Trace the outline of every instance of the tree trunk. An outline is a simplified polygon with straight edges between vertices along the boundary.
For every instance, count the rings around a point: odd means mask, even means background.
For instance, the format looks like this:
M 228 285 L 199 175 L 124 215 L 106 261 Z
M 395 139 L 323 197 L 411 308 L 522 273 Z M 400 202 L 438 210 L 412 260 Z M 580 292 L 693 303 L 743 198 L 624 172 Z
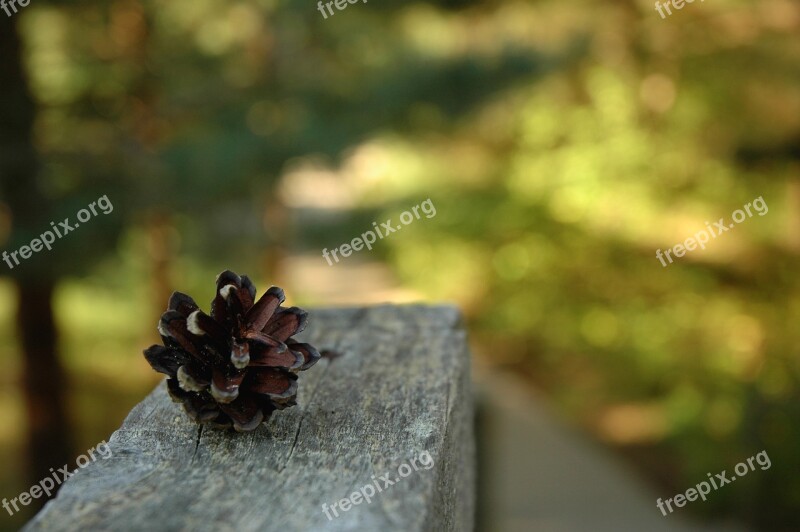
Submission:
M 23 390 L 27 405 L 28 423 L 29 481 L 23 485 L 28 486 L 50 475 L 49 467 L 60 467 L 68 463 L 71 458 L 64 394 L 64 375 L 57 357 L 57 335 L 52 306 L 52 297 L 56 281 L 52 265 L 36 269 L 34 264 L 22 264 L 8 273 L 14 277 L 18 290 L 17 326 L 23 361 Z M 29 90 L 23 64 L 21 43 L 16 26 L 19 17 L 8 17 L 0 13 L 0 136 L 0 196 L 11 212 L 11 235 L 22 234 L 31 227 L 41 227 L 48 211 L 48 201 L 37 178 L 39 160 L 32 143 L 32 131 L 35 115 L 35 106 Z M 31 506 L 43 503 L 44 499 L 35 499 Z
M 57 332 L 52 305 L 54 282 L 46 280 L 22 280 L 17 282 L 18 290 L 17 324 L 20 342 L 24 356 L 24 369 L 23 384 L 28 416 L 28 447 L 30 461 L 29 474 L 30 485 L 50 475 L 50 467 L 57 468 L 70 463 L 69 426 L 65 404 L 65 376 L 57 355 Z
M 150 275 L 152 286 L 152 292 L 153 301 L 152 314 L 153 324 L 157 321 L 166 309 L 167 303 L 173 291 L 172 274 L 172 266 L 176 252 L 173 234 L 174 230 L 172 225 L 170 216 L 164 212 L 155 212 L 150 216 L 148 224 L 149 253 L 150 259 Z M 155 331 L 149 331 L 149 335 L 153 335 Z

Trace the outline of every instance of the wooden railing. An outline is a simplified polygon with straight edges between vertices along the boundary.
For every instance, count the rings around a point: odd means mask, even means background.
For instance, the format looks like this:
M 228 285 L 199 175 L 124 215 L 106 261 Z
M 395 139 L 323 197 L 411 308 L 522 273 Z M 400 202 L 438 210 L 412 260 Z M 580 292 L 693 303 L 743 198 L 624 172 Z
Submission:
M 468 347 L 457 309 L 449 307 L 389 306 L 312 311 L 309 329 L 301 336 L 317 346 L 338 351 L 341 357 L 323 361 L 301 375 L 298 406 L 275 413 L 270 421 L 252 433 L 243 434 L 203 429 L 189 420 L 178 405 L 171 402 L 162 383 L 136 407 L 109 440 L 112 457 L 92 463 L 65 482 L 58 495 L 26 526 L 26 530 L 207 530 L 322 531 L 326 530 L 391 531 L 471 531 L 474 526 L 475 455 Z

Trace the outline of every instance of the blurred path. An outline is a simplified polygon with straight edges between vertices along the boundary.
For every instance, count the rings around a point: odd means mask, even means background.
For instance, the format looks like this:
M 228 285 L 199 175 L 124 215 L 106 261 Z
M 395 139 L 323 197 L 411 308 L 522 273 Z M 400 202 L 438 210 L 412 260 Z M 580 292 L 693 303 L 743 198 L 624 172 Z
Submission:
M 355 259 L 329 266 L 321 255 L 293 255 L 285 258 L 283 273 L 293 293 L 300 293 L 314 301 L 325 301 L 325 306 L 377 304 L 389 302 L 399 304 L 414 302 L 419 302 L 423 299 L 422 295 L 412 290 L 403 288 L 386 265 L 380 262 L 368 262 Z
M 477 399 L 481 410 L 479 418 L 479 459 L 483 460 L 479 469 L 479 532 L 605 532 L 638 531 L 647 532 L 674 531 L 745 531 L 741 526 L 701 526 L 688 521 L 686 507 L 664 517 L 656 507 L 657 494 L 636 476 L 632 470 L 612 454 L 558 423 L 525 385 L 514 376 L 490 370 L 477 369 L 475 373 Z

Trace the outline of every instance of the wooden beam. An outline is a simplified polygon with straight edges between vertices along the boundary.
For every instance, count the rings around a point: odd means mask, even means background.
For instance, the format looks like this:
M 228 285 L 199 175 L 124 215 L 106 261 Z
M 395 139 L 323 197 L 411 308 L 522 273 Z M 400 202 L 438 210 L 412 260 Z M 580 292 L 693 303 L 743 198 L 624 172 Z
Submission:
M 167 395 L 163 383 L 132 410 L 120 429 L 109 438 L 110 458 L 96 460 L 67 481 L 55 498 L 26 526 L 26 530 L 253 530 L 276 531 L 334 530 L 470 531 L 474 526 L 475 459 L 469 354 L 458 311 L 452 307 L 388 306 L 312 311 L 310 327 L 301 336 L 320 348 L 342 352 L 340 359 L 324 360 L 301 376 L 298 406 L 275 413 L 269 423 L 246 435 L 198 428 Z

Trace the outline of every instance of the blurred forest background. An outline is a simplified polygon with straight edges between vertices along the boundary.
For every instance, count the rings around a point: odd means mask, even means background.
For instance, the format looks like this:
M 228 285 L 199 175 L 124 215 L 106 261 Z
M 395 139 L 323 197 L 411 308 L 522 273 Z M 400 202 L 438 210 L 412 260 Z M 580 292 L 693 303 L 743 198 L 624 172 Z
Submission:
M 127 413 L 159 380 L 140 353 L 156 339 L 155 324 L 173 288 L 210 303 L 215 275 L 226 268 L 251 275 L 261 291 L 275 283 L 287 288 L 291 303 L 312 306 L 385 301 L 456 301 L 467 317 L 478 362 L 521 373 L 564 417 L 628 459 L 665 493 L 676 493 L 764 449 L 774 466 L 683 510 L 707 519 L 730 517 L 766 530 L 800 526 L 800 333 L 800 3 L 788 0 L 694 2 L 662 20 L 650 1 L 370 0 L 323 19 L 312 0 L 35 0 L 11 18 L 0 12 L 0 241 L 10 253 L 105 193 L 115 209 L 97 217 L 11 271 L 0 262 L 0 496 L 10 498 L 110 435 Z M 331 267 L 321 256 L 322 247 L 333 248 L 430 197 L 438 213 Z M 663 269 L 654 250 L 667 249 L 761 195 L 770 209 Z M 19 527 L 31 513 L 24 514 L 0 520 L 5 528 Z

